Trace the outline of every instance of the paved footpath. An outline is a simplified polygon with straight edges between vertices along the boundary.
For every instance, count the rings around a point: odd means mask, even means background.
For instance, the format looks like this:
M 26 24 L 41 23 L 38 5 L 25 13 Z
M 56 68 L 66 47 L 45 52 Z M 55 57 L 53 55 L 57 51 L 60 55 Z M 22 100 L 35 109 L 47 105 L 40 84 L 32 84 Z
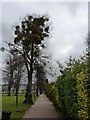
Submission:
M 23 117 L 24 118 L 58 118 L 61 120 L 63 119 L 60 119 L 62 116 L 62 114 L 58 112 L 51 101 L 47 98 L 45 94 L 41 94 L 37 100 L 34 105 L 32 105 L 30 109 L 27 111 Z

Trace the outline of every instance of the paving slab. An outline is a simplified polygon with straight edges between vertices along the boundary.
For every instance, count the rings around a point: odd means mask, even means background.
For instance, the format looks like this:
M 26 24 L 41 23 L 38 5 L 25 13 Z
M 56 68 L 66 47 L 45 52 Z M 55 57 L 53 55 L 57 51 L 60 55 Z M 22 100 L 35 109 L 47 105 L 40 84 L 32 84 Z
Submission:
M 47 98 L 45 94 L 41 94 L 35 103 L 35 104 L 31 106 L 31 108 L 27 111 L 23 117 L 24 118 L 61 118 L 62 117 L 62 113 L 57 112 L 56 108 L 55 107 L 51 101 Z

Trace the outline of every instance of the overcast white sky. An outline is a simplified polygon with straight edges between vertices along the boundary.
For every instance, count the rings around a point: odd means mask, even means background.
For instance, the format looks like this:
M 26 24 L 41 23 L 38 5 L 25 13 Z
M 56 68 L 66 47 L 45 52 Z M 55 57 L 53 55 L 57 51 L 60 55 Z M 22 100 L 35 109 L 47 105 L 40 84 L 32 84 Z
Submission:
M 53 33 L 51 38 L 49 39 L 48 40 L 47 50 L 50 55 L 51 53 L 53 61 L 59 60 L 62 63 L 71 55 L 76 58 L 78 58 L 82 53 L 83 55 L 83 50 L 84 52 L 86 47 L 85 44 L 85 40 L 87 36 L 88 30 L 88 2 L 55 2 L 55 1 L 53 2 L 13 2 L 3 2 L 2 5 L 2 33 L 0 32 L 0 37 L 1 35 L 2 34 L 2 45 L 3 45 L 5 41 L 12 41 L 13 39 L 13 26 L 19 23 L 20 23 L 20 19 L 24 18 L 27 14 L 38 13 L 36 14 L 41 14 L 48 13 L 50 17 L 50 20 L 52 23 L 53 28 L 52 33 Z M 1 23 L 0 21 L 0 25 L 1 27 Z M 1 15 L 0 18 L 1 20 Z M 35 0 L 37 1 L 39 0 Z M 1 40 L 1 36 L 0 38 Z

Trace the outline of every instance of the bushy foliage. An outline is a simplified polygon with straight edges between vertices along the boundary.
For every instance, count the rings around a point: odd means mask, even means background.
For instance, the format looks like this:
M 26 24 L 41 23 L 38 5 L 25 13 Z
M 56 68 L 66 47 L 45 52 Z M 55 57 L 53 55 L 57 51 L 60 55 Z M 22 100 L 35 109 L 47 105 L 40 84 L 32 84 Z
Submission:
M 49 84 L 47 83 L 45 87 L 45 92 L 48 98 L 49 96 L 50 100 L 52 100 L 57 106 L 58 104 L 58 99 L 59 101 L 58 96 L 58 89 L 57 84 L 53 82 L 54 83 Z
M 88 118 L 88 100 L 87 89 L 85 88 L 86 86 L 86 76 L 82 71 L 76 75 L 77 80 L 76 81 L 76 87 L 78 98 L 77 96 L 78 102 L 78 117 L 82 120 L 87 120 Z
M 89 120 L 89 116 L 90 117 L 88 113 L 89 113 L 89 109 L 88 111 L 89 105 L 89 100 L 90 98 L 88 98 L 87 85 L 87 71 L 86 73 L 87 69 L 86 70 L 87 66 L 87 60 L 86 56 L 82 56 L 84 57 L 80 57 L 80 59 L 76 60 L 75 59 L 70 57 L 69 61 L 65 64 L 67 64 L 66 68 L 62 69 L 62 74 L 58 76 L 57 81 L 55 83 L 51 83 L 47 85 L 47 89 L 48 91 L 46 93 L 49 98 L 54 102 L 56 103 L 56 105 L 62 109 L 64 109 L 67 113 L 71 119 L 76 120 Z

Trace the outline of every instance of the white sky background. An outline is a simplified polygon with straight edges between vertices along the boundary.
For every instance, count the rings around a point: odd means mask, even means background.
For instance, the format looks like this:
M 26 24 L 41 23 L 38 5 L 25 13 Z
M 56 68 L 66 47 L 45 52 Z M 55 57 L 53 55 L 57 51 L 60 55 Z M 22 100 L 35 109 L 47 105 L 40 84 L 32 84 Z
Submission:
M 13 33 L 14 29 L 13 26 L 19 23 L 20 23 L 20 19 L 22 19 L 28 14 L 36 13 L 39 14 L 48 13 L 50 17 L 50 21 L 52 22 L 52 26 L 53 28 L 52 33 L 53 33 L 51 38 L 49 39 L 48 40 L 47 51 L 52 57 L 52 61 L 54 61 L 58 60 L 62 63 L 71 55 L 76 58 L 78 58 L 82 53 L 83 55 L 83 50 L 84 52 L 86 47 L 85 44 L 85 40 L 87 36 L 88 30 L 88 3 L 86 2 L 66 2 L 68 3 L 62 2 L 41 2 L 27 2 L 29 3 L 17 2 L 12 3 L 10 2 L 3 2 L 2 5 L 2 33 L 0 30 L 0 35 L 2 34 L 2 46 L 3 45 L 5 41 L 12 41 L 13 39 Z M 1 23 L 0 21 L 0 25 L 1 27 Z

